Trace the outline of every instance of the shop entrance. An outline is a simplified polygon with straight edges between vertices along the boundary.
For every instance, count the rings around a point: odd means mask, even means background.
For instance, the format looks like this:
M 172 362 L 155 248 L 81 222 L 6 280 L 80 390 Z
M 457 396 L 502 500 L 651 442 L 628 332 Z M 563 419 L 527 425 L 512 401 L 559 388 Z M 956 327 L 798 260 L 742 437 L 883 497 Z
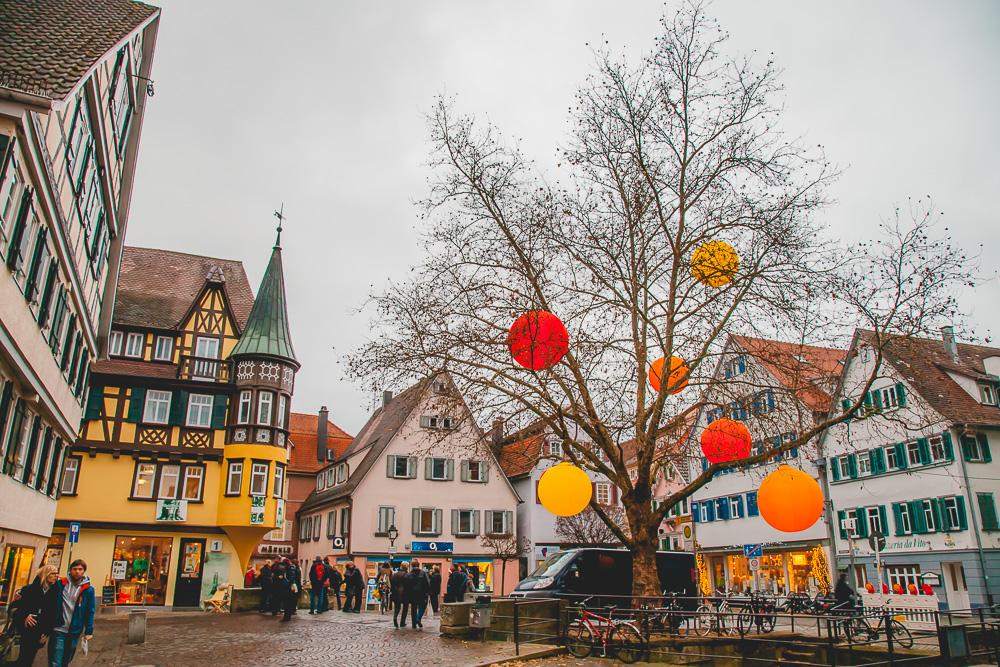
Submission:
M 120 605 L 165 605 L 172 539 L 144 536 L 127 536 L 117 535 L 116 540 L 112 568 L 112 582 L 116 587 L 116 602 Z
M 178 566 L 173 605 L 175 607 L 199 607 L 201 603 L 201 593 L 206 539 L 182 538 L 180 542 L 181 557 L 178 562 Z
M 5 549 L 0 576 L 0 604 L 9 604 L 14 593 L 29 582 L 35 554 L 35 549 L 31 547 L 9 546 Z

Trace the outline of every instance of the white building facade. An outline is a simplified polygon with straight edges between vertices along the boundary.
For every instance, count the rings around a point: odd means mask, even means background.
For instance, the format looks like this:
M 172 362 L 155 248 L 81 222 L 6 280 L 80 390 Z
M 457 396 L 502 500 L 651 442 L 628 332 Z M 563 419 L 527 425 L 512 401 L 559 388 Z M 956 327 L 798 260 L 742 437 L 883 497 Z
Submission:
M 882 583 L 904 590 L 930 583 L 943 608 L 961 610 L 994 604 L 1000 591 L 1000 529 L 997 518 L 996 496 L 1000 493 L 1000 463 L 993 461 L 992 451 L 1000 446 L 1000 408 L 997 401 L 1000 370 L 1000 349 L 957 343 L 949 329 L 941 340 L 909 339 L 893 341 L 884 349 L 885 361 L 870 391 L 860 395 L 875 361 L 869 332 L 857 332 L 836 400 L 846 408 L 860 397 L 864 405 L 852 420 L 828 430 L 822 442 L 826 460 L 827 497 L 832 501 L 831 519 L 837 566 L 853 572 L 853 583 L 860 587 L 879 578 L 868 536 L 877 531 L 887 539 L 880 557 Z

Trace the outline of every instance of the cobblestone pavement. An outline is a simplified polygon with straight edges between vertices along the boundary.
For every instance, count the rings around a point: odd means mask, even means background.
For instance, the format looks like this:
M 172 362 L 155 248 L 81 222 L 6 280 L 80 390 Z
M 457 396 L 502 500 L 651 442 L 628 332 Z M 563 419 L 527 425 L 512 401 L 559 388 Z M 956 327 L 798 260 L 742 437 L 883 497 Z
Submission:
M 98 619 L 89 655 L 73 661 L 74 667 L 110 666 L 119 667 L 154 666 L 159 667 L 205 665 L 209 667 L 331 665 L 386 667 L 409 666 L 462 667 L 514 657 L 513 644 L 450 639 L 439 637 L 437 618 L 424 618 L 424 630 L 393 629 L 391 616 L 368 613 L 358 615 L 332 611 L 314 617 L 301 610 L 289 623 L 283 623 L 277 618 L 252 613 L 213 615 L 196 612 L 149 613 L 145 645 L 126 646 L 127 615 Z M 44 664 L 40 654 L 35 665 Z

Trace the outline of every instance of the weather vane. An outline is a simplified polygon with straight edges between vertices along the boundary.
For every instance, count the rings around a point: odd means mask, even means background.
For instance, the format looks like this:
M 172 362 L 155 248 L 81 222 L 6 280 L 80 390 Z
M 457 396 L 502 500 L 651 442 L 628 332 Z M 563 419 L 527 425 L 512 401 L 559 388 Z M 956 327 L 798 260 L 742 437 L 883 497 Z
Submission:
M 277 239 L 275 245 L 280 247 L 280 236 L 283 229 L 282 225 L 287 218 L 283 215 L 283 201 L 279 210 L 274 212 L 274 216 L 278 219 L 277 234 Z

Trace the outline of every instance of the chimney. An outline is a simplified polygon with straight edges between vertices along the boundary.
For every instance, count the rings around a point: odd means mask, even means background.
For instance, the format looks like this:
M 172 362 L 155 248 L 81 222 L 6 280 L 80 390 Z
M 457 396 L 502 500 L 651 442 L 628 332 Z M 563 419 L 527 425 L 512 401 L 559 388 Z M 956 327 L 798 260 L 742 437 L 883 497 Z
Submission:
M 496 417 L 493 421 L 491 432 L 491 436 L 492 444 L 495 450 L 498 450 L 504 435 L 504 420 L 500 417 Z
M 384 390 L 382 394 L 382 408 L 386 407 L 391 401 L 393 397 L 393 392 L 389 390 Z
M 953 362 L 958 363 L 959 359 L 956 340 L 953 326 L 949 325 L 941 328 L 944 348 Z
M 317 460 L 323 463 L 327 462 L 328 458 L 328 422 L 329 414 L 327 406 L 322 406 L 319 411 L 318 415 L 317 434 Z

